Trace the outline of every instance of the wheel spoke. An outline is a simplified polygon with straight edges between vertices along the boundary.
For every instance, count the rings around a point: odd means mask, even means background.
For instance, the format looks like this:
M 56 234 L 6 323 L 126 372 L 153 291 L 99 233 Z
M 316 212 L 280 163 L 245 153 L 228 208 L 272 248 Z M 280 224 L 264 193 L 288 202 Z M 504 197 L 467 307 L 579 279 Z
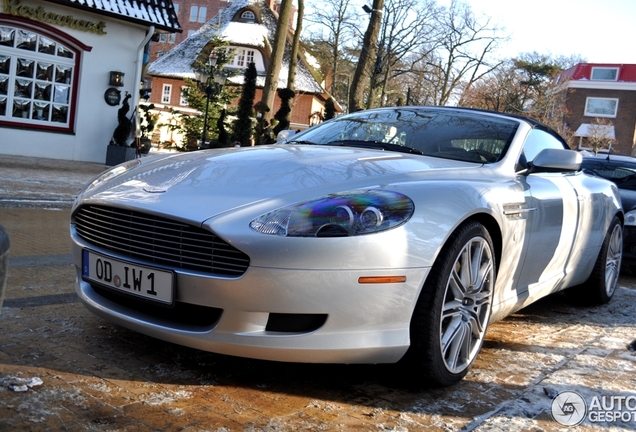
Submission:
M 443 347 L 443 355 L 448 365 L 453 369 L 463 368 L 462 367 L 466 360 L 466 351 L 467 341 L 470 337 L 466 323 L 460 319 L 454 327 L 452 334 L 449 334 L 449 338 L 447 342 Z
M 480 314 L 481 308 L 477 310 L 473 310 L 467 311 L 468 320 L 472 333 L 476 338 L 480 338 L 482 334 L 485 330 L 485 325 L 488 323 L 482 323 L 480 318 Z
M 462 280 L 460 274 L 454 269 L 452 270 L 449 282 L 449 286 L 453 295 L 455 299 L 459 298 L 460 299 L 464 297 L 466 291 L 466 287 Z
M 462 302 L 457 300 L 453 300 L 444 303 L 442 311 L 442 321 L 446 318 L 452 317 L 459 314 L 462 307 Z
M 443 333 L 441 338 L 442 352 L 446 353 L 449 347 L 453 345 L 461 328 L 462 320 L 461 316 L 457 315 L 451 319 L 446 328 L 442 330 Z
M 482 239 L 481 241 L 474 241 L 470 246 L 471 251 L 470 255 L 471 259 L 471 269 L 470 282 L 472 286 L 479 285 L 477 280 L 480 276 L 480 272 L 482 264 L 482 259 L 485 245 Z

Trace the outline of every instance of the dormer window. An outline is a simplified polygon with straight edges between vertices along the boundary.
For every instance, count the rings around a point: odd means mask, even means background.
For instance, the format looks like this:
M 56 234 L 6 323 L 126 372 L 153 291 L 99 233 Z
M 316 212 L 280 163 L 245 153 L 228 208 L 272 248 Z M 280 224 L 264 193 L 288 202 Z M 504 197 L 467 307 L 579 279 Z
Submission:
M 245 11 L 241 14 L 241 18 L 242 20 L 254 22 L 256 18 L 254 13 L 251 11 Z
M 249 63 L 254 62 L 257 72 L 265 73 L 265 66 L 262 54 L 259 50 L 252 47 L 229 46 L 228 48 L 232 54 L 225 66 L 229 68 L 238 68 L 242 69 L 248 67 Z
M 591 80 L 604 81 L 617 81 L 618 77 L 618 67 L 592 67 Z

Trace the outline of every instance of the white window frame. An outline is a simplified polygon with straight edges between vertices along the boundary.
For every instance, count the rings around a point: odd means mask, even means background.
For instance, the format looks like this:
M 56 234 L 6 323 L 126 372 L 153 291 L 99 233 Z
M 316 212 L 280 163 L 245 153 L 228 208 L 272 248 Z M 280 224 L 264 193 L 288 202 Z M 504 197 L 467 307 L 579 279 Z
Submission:
M 162 104 L 170 104 L 171 100 L 172 85 L 171 84 L 167 84 L 163 83 L 162 89 L 161 100 Z
M 165 33 L 161 33 L 159 37 L 159 42 L 162 43 L 166 43 L 167 41 L 168 35 Z
M 234 48 L 235 54 L 231 64 L 238 67 L 242 68 L 246 68 L 250 62 L 254 62 L 255 54 L 255 50 L 251 50 L 240 48 Z
M 236 50 L 236 54 L 234 59 L 235 61 L 235 65 L 239 67 L 245 67 L 245 58 L 246 50 L 244 49 L 238 49 L 240 50 Z
M 176 35 L 175 33 L 171 33 L 168 37 L 168 43 L 173 44 L 176 42 Z
M 615 118 L 617 114 L 619 99 L 617 98 L 609 98 L 591 97 L 587 97 L 586 100 L 584 116 L 599 117 Z M 609 107 L 610 109 L 604 109 L 597 104 L 605 102 Z M 611 110 L 611 105 L 613 105 L 613 112 L 608 112 Z
M 181 89 L 179 106 L 188 106 L 188 102 L 186 96 L 189 90 L 189 87 L 187 86 L 182 86 Z
M 598 81 L 618 81 L 619 69 L 618 67 L 592 67 L 590 78 L 591 80 Z M 614 71 L 616 76 L 612 79 L 602 78 L 595 77 L 595 72 L 599 71 L 597 72 L 606 71 Z
M 201 23 L 205 23 L 206 21 L 207 11 L 207 7 L 203 6 L 200 6 L 199 9 L 198 18 L 198 22 Z
M 26 29 L 16 25 L 0 22 L 0 28 L 8 35 L 13 35 L 12 45 L 0 45 L 0 118 L 0 123 L 14 124 L 63 131 L 71 131 L 74 123 L 72 117 L 76 100 L 77 85 L 75 78 L 79 62 L 80 53 L 58 39 L 32 29 Z M 35 44 L 31 50 L 19 46 L 20 37 L 33 38 Z
M 241 15 L 241 19 L 255 21 L 256 17 L 254 13 L 254 12 L 247 10 L 249 11 L 244 11 Z
M 198 6 L 194 5 L 192 7 L 191 5 L 189 20 L 191 22 L 197 22 L 198 16 L 198 10 L 199 10 Z

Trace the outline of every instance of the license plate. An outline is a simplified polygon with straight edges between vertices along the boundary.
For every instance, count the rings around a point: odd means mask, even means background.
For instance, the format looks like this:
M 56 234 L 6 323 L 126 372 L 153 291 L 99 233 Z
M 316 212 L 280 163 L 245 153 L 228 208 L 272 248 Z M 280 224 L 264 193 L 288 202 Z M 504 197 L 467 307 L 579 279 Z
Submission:
M 84 279 L 121 292 L 169 305 L 173 303 L 174 293 L 174 273 L 159 269 L 118 260 L 84 249 L 82 259 L 82 275 Z

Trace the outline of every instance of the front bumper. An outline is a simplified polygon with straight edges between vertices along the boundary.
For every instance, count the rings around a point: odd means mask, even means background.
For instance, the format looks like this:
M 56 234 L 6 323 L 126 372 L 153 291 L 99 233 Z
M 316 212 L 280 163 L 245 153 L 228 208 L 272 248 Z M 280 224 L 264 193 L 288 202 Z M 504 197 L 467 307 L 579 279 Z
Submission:
M 404 355 L 409 345 L 409 328 L 412 311 L 429 268 L 369 270 L 297 270 L 251 267 L 239 278 L 211 277 L 205 274 L 176 270 L 176 301 L 179 305 L 197 309 L 199 314 L 210 313 L 210 322 L 182 321 L 166 309 L 145 310 L 111 295 L 81 279 L 82 250 L 90 246 L 72 232 L 73 257 L 77 272 L 76 291 L 84 305 L 95 314 L 109 321 L 147 335 L 178 344 L 216 353 L 269 360 L 320 363 L 394 363 Z M 299 316 L 322 316 L 326 318 L 316 329 L 283 331 L 279 325 L 276 331 L 267 330 L 273 316 L 284 317 L 288 314 Z M 361 284 L 357 280 L 363 276 L 383 276 L 405 275 L 405 283 Z M 115 253 L 97 250 L 105 255 L 122 260 L 128 259 Z

